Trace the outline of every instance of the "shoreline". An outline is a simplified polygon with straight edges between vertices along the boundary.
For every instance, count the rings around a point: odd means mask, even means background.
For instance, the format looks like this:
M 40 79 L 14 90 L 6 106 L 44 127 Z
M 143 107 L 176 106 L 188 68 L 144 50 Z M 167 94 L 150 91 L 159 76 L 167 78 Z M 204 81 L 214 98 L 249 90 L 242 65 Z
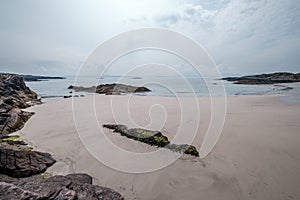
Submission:
M 36 112 L 20 131 L 21 138 L 37 149 L 51 153 L 58 162 L 47 170 L 55 174 L 66 174 L 76 172 L 90 173 L 95 179 L 95 184 L 105 185 L 118 191 L 127 199 L 180 199 L 184 198 L 197 200 L 200 196 L 207 199 L 250 199 L 255 197 L 259 199 L 280 199 L 291 196 L 297 199 L 300 195 L 297 189 L 300 185 L 297 175 L 300 171 L 299 157 L 300 153 L 297 142 L 300 138 L 297 133 L 300 127 L 298 122 L 300 117 L 299 102 L 293 103 L 280 100 L 284 95 L 259 95 L 255 96 L 241 96 L 227 97 L 227 115 L 222 135 L 212 152 L 202 160 L 183 156 L 170 166 L 154 172 L 143 174 L 133 174 L 121 172 L 111 169 L 98 161 L 86 150 L 77 134 L 73 119 L 71 98 L 52 101 L 27 109 Z M 159 97 L 134 95 L 132 116 L 139 124 L 144 125 L 148 115 L 142 108 L 158 102 L 165 106 L 170 115 L 170 121 L 164 124 L 163 129 L 172 139 L 172 133 L 178 126 L 176 115 L 180 112 L 176 108 L 176 98 L 170 97 Z M 82 121 L 76 127 L 88 136 L 92 142 L 98 129 L 88 120 L 94 113 L 87 114 L 92 110 L 84 107 L 96 97 L 96 112 L 101 114 L 98 118 L 101 123 L 112 122 L 111 110 L 107 105 L 110 96 L 99 95 L 89 96 L 72 99 L 80 105 L 79 109 L 82 113 Z M 104 132 L 117 146 L 128 151 L 139 152 L 147 152 L 156 151 L 156 148 L 109 133 L 109 131 Z M 209 102 L 207 96 L 198 98 L 203 118 L 200 122 L 200 130 L 207 129 L 209 116 L 207 106 Z M 152 128 L 159 127 L 160 116 L 164 113 L 154 107 L 150 113 L 154 119 L 159 120 Z M 203 135 L 199 134 L 193 142 L 199 149 Z M 113 96 L 117 105 L 129 96 Z M 192 119 L 185 119 L 184 123 L 193 123 Z M 124 112 L 121 108 L 117 106 L 115 111 Z M 188 98 L 182 98 L 185 102 Z M 156 191 L 154 196 L 152 191 Z

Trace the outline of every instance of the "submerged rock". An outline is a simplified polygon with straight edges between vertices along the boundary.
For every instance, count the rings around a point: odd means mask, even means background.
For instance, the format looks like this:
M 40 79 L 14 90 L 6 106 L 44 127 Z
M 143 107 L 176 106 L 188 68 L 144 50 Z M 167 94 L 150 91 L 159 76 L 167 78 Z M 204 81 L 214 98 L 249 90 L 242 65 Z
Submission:
M 157 131 L 148 130 L 137 128 L 128 129 L 127 126 L 119 124 L 104 124 L 103 127 L 106 128 L 114 130 L 114 132 L 120 133 L 122 136 L 142 142 L 153 146 L 162 147 L 166 148 L 174 152 L 189 154 L 194 156 L 199 157 L 199 153 L 195 147 L 191 145 L 185 144 L 170 144 L 170 142 L 166 136 L 164 136 L 161 132 Z
M 66 176 L 52 176 L 48 178 L 44 178 L 40 176 L 36 176 L 29 178 L 24 179 L 20 179 L 16 181 L 10 179 L 8 183 L 6 182 L 0 182 L 0 193 L 1 199 L 5 200 L 36 199 L 50 199 L 81 200 L 122 200 L 124 199 L 120 194 L 113 190 L 108 188 L 95 185 L 92 185 L 92 177 L 86 174 L 70 174 Z
M 139 87 L 128 85 L 123 84 L 119 84 L 113 83 L 115 84 L 104 84 L 96 86 L 89 87 L 75 86 L 69 86 L 68 89 L 72 89 L 76 92 L 86 92 L 103 94 L 110 95 L 119 95 L 123 93 L 132 93 L 143 92 L 147 92 L 151 91 L 151 90 L 145 87 Z

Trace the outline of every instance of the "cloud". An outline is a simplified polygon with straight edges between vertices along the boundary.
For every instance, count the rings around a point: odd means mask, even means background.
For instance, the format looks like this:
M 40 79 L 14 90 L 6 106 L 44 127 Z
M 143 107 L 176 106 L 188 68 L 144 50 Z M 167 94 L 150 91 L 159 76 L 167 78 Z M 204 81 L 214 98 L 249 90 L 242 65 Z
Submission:
M 117 34 L 133 29 L 148 27 L 164 27 L 180 32 L 195 40 L 206 48 L 217 64 L 225 67 L 221 67 L 224 73 L 241 73 L 264 72 L 276 70 L 285 71 L 299 71 L 300 58 L 297 54 L 300 50 L 300 1 L 290 0 L 182 0 L 125 1 L 117 0 L 108 3 L 94 0 L 73 2 L 69 1 L 62 2 L 57 0 L 49 2 L 29 0 L 25 2 L 19 2 L 15 0 L 3 1 L 3 5 L 0 9 L 0 71 L 8 70 L 17 72 L 36 71 L 42 71 L 41 66 L 49 73 L 75 73 L 80 61 L 84 59 L 92 49 L 102 42 Z
M 161 27 L 165 27 L 177 30 L 195 39 L 207 49 L 217 63 L 226 66 L 226 72 L 238 73 L 263 72 L 277 70 L 283 71 L 287 70 L 292 71 L 299 71 L 299 67 L 300 59 L 295 52 L 300 52 L 299 38 L 300 34 L 300 2 L 289 0 L 286 1 L 276 0 L 269 1 L 265 0 L 246 0 L 238 1 L 233 0 L 229 1 L 225 1 L 217 7 L 213 6 L 214 2 L 209 3 L 208 1 L 191 3 L 182 5 L 174 9 L 159 15 L 153 16 L 153 23 Z
M 196 24 L 198 25 L 200 24 L 204 26 L 212 26 L 214 25 L 213 20 L 217 12 L 217 10 L 211 10 L 205 9 L 200 5 L 187 4 L 183 4 L 183 5 L 177 8 L 172 10 L 168 10 L 164 13 L 158 14 L 160 15 L 150 16 L 144 16 L 136 18 L 132 18 L 130 21 L 134 23 L 140 23 L 149 22 L 149 18 L 153 18 L 152 22 L 159 25 L 160 26 L 168 28 L 175 26 L 184 21 L 192 24 Z

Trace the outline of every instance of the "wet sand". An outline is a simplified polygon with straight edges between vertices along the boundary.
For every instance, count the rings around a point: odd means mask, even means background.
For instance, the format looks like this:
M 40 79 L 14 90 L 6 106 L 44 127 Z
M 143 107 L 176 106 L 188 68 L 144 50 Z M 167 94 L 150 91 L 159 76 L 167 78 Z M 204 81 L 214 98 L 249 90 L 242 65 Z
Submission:
M 145 173 L 128 173 L 113 169 L 99 161 L 98 155 L 110 156 L 115 163 L 115 167 L 139 169 L 159 161 L 151 158 L 143 160 L 141 164 L 136 160 L 121 156 L 115 151 L 106 147 L 106 138 L 118 147 L 126 151 L 138 153 L 157 152 L 157 148 L 128 139 L 101 127 L 105 123 L 119 123 L 126 124 L 130 127 L 142 127 L 155 130 L 160 130 L 171 139 L 178 141 L 184 140 L 185 134 L 196 132 L 196 136 L 192 143 L 199 149 L 210 124 L 214 126 L 223 116 L 214 116 L 211 123 L 211 100 L 207 98 L 184 98 L 178 99 L 171 97 L 127 96 L 112 96 L 93 95 L 73 99 L 58 99 L 27 109 L 36 113 L 19 132 L 24 140 L 28 141 L 35 149 L 51 153 L 58 162 L 47 170 L 54 174 L 65 174 L 79 172 L 89 173 L 95 178 L 94 183 L 112 188 L 121 193 L 127 199 L 141 199 L 145 200 L 156 199 L 211 199 L 215 200 L 258 199 L 262 200 L 273 199 L 300 199 L 300 103 L 283 101 L 279 95 L 267 96 L 242 96 L 228 97 L 226 105 L 227 110 L 224 125 L 221 136 L 213 150 L 203 159 L 185 155 L 177 159 L 174 163 L 156 171 Z M 163 149 L 159 155 L 167 157 L 177 156 L 177 154 Z M 199 112 L 195 110 L 198 103 Z M 97 155 L 92 155 L 90 151 Z

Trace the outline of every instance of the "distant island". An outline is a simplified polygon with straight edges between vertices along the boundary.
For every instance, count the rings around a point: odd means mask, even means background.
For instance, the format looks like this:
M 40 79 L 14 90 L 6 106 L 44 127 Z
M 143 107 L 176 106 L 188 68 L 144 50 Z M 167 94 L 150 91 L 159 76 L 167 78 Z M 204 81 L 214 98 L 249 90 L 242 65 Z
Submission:
M 27 82 L 40 81 L 50 80 L 57 79 L 67 79 L 64 77 L 43 76 L 27 75 L 18 75 L 23 78 L 23 80 Z
M 224 80 L 232 82 L 235 84 L 250 84 L 248 85 L 254 84 L 258 85 L 259 84 L 270 84 L 287 83 L 300 82 L 300 73 L 279 72 L 278 72 L 274 73 L 264 74 L 254 75 L 250 75 L 239 77 L 230 77 L 222 78 L 222 80 Z
M 151 91 L 151 90 L 145 87 L 140 87 L 122 84 L 118 84 L 114 83 L 112 84 L 104 84 L 96 86 L 87 87 L 77 86 L 70 85 L 68 88 L 73 90 L 76 92 L 86 92 L 103 94 L 110 95 L 118 95 L 126 93 L 148 92 Z

